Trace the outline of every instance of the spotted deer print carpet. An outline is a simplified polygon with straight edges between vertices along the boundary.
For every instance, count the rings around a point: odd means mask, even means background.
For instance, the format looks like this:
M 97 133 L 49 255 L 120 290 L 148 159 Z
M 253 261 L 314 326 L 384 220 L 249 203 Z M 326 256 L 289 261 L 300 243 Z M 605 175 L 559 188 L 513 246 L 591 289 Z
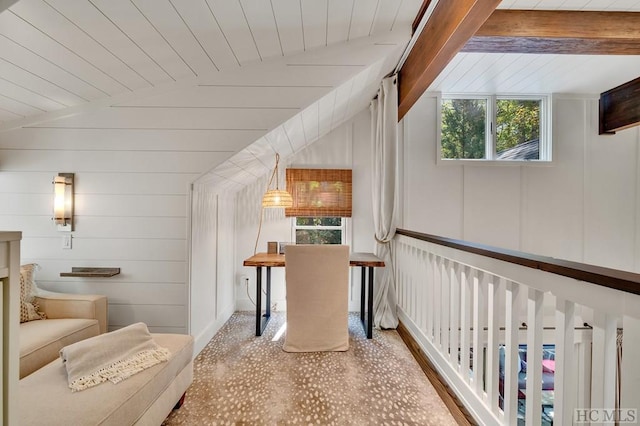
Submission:
M 284 335 L 276 336 L 285 322 L 285 312 L 275 312 L 262 337 L 255 337 L 255 312 L 236 312 L 194 360 L 194 381 L 188 390 L 184 405 L 169 416 L 162 425 L 425 425 L 456 425 L 455 421 L 395 330 L 374 330 L 373 339 L 367 341 L 358 314 L 349 314 L 350 349 L 345 352 L 287 353 L 282 350 Z

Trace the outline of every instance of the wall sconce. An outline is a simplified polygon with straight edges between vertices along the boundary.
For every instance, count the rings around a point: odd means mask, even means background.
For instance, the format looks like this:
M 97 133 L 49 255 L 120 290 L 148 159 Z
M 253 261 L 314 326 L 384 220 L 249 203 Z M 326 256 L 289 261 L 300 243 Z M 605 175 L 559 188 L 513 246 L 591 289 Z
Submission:
M 58 175 L 54 177 L 53 186 L 54 184 L 54 199 L 53 218 L 54 222 L 58 227 L 58 231 L 73 231 L 74 195 L 74 173 L 58 173 Z

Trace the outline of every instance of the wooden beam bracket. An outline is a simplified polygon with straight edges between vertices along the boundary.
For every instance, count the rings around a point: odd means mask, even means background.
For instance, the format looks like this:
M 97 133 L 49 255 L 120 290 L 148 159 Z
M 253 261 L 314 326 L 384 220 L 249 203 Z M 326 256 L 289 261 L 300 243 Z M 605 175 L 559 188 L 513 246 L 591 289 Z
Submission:
M 599 134 L 613 134 L 617 131 L 638 125 L 640 125 L 640 77 L 605 92 L 601 93 L 599 101 Z

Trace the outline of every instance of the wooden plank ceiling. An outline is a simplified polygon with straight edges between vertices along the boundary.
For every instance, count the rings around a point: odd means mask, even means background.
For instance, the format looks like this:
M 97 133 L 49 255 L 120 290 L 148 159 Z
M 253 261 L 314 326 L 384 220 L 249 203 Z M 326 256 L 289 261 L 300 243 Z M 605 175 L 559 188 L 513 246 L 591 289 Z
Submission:
M 0 13 L 0 123 L 87 103 L 108 97 L 152 88 L 179 81 L 204 77 L 223 71 L 231 71 L 273 58 L 284 57 L 395 30 L 407 30 L 420 5 L 420 0 L 371 1 L 367 0 L 239 0 L 223 1 L 201 0 L 21 0 Z
M 176 144 L 170 150 L 181 151 L 181 141 L 170 136 L 170 132 L 189 132 L 209 142 L 208 151 L 224 150 L 227 161 L 213 164 L 202 161 L 196 172 L 208 172 L 205 180 L 236 190 L 270 170 L 274 151 L 288 156 L 310 144 L 366 107 L 374 93 L 380 77 L 391 71 L 409 37 L 412 22 L 423 0 L 67 0 L 9 0 L 0 2 L 0 146 L 17 148 L 33 143 L 32 137 L 46 138 L 47 132 L 117 132 L 137 140 L 132 132 L 161 131 L 163 140 Z M 615 56 L 599 62 L 596 56 L 461 52 L 439 62 L 444 71 L 433 74 L 428 90 L 452 92 L 548 92 L 569 91 L 598 93 L 635 78 L 640 67 L 639 55 Z M 640 0 L 503 0 L 498 9 L 640 11 Z M 481 12 L 464 27 L 473 28 L 482 18 Z M 116 144 L 119 139 L 105 138 L 105 143 Z M 487 2 L 461 2 L 496 5 L 494 0 Z M 444 5 L 459 0 L 439 0 Z
M 31 147 L 58 149 L 82 149 L 81 138 L 59 138 L 63 135 L 89 134 L 99 138 L 103 150 L 112 150 L 126 145 L 127 141 L 153 149 L 153 143 L 175 156 L 196 146 L 201 152 L 191 171 L 204 176 L 199 181 L 228 190 L 236 190 L 266 174 L 273 165 L 274 152 L 279 152 L 283 159 L 318 139 L 368 106 L 381 77 L 393 69 L 410 37 L 410 27 L 422 0 L 22 0 L 1 3 L 0 22 L 0 149 L 27 150 Z M 147 141 L 144 135 L 155 135 Z

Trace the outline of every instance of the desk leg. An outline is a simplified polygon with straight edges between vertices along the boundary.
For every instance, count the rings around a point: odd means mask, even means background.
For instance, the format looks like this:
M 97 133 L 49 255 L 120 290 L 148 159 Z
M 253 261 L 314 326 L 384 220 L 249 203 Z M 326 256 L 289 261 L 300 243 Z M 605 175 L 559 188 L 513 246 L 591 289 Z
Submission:
M 260 337 L 262 333 L 261 320 L 261 302 L 262 272 L 262 268 L 258 266 L 256 269 L 257 274 L 256 277 L 256 331 L 255 335 Z
M 373 267 L 369 267 L 368 276 L 369 283 L 368 284 L 368 296 L 367 300 L 368 302 L 367 325 L 367 329 L 366 331 L 368 340 L 372 338 L 373 316 L 373 292 L 374 274 L 373 276 L 374 271 Z
M 361 266 L 361 307 L 360 318 L 364 329 L 368 340 L 372 338 L 373 319 L 373 282 L 374 278 L 373 273 L 373 267 L 369 267 Z M 368 287 L 367 284 L 367 271 L 368 273 Z M 367 310 L 365 315 L 365 305 Z
M 365 321 L 365 299 L 366 295 L 365 290 L 365 282 L 366 284 L 365 275 L 366 269 L 363 265 L 361 268 L 361 306 L 360 313 L 361 321 L 364 327 Z
M 256 267 L 257 272 L 256 281 L 256 336 L 261 336 L 269 321 L 271 312 L 270 313 L 271 279 L 271 267 L 266 267 L 267 271 L 266 296 L 266 307 L 265 314 L 262 315 L 262 267 Z
M 265 325 L 266 327 L 266 321 L 267 323 L 270 318 L 271 310 L 271 267 L 267 265 L 267 275 L 266 296 L 266 308 L 265 319 L 266 317 Z

